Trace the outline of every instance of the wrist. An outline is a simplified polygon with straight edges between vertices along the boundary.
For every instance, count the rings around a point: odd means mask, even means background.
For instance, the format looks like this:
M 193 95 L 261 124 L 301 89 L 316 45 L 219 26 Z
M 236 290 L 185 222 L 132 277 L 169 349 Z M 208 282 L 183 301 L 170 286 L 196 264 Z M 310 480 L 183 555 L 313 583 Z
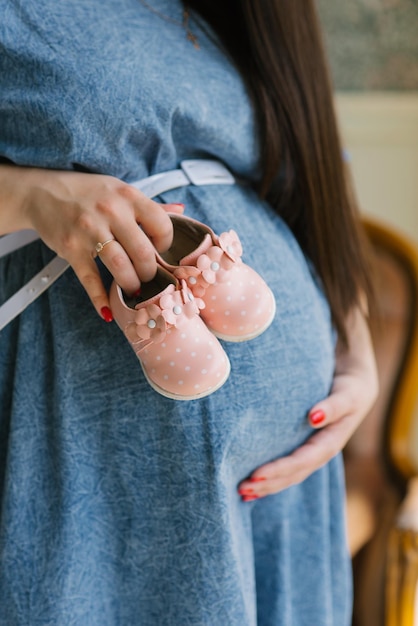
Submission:
M 34 168 L 30 168 L 11 165 L 0 165 L 0 235 L 24 229 L 34 228 L 30 218 L 28 209 L 30 202 L 31 179 L 33 175 Z

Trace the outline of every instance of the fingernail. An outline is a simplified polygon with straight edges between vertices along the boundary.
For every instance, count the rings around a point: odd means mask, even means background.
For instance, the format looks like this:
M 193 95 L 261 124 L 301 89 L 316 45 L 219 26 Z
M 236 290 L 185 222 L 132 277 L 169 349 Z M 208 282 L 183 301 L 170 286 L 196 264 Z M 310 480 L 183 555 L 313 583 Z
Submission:
M 238 493 L 243 496 L 250 496 L 255 495 L 255 493 L 253 489 L 247 488 L 240 488 L 239 490 L 238 488 Z
M 173 206 L 178 206 L 184 208 L 185 208 L 185 204 L 181 203 L 172 203 Z
M 258 476 L 256 477 L 250 477 L 248 480 L 251 482 L 261 482 L 266 480 L 266 477 Z
M 314 425 L 318 425 L 322 423 L 325 419 L 325 414 L 322 410 L 319 410 L 315 411 L 309 415 L 310 422 Z
M 246 502 L 251 501 L 255 501 L 253 500 L 259 499 L 259 496 L 255 495 L 251 496 L 244 496 L 242 497 L 242 501 Z
M 101 308 L 100 312 L 104 320 L 109 323 L 113 321 L 113 315 L 109 307 L 105 306 Z

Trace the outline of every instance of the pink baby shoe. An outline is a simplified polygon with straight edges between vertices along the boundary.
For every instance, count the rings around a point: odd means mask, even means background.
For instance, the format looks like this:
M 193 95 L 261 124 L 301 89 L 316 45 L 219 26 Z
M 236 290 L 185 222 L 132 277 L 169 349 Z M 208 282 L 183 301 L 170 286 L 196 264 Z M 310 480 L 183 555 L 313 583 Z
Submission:
M 241 260 L 242 250 L 241 244 L 235 231 L 231 230 L 218 236 L 207 226 L 197 221 L 182 215 L 170 214 L 174 229 L 174 237 L 172 245 L 168 251 L 158 256 L 159 263 L 179 279 L 185 281 L 195 297 L 203 300 L 206 306 L 200 313 L 207 326 L 217 337 L 229 341 L 238 342 L 252 339 L 264 332 L 270 325 L 274 317 L 276 308 L 273 293 L 261 277 Z
M 199 315 L 200 309 L 204 307 L 203 301 L 194 297 L 184 280 L 180 282 L 163 268 L 159 268 L 154 279 L 147 283 L 142 283 L 140 297 L 129 299 L 115 282 L 111 285 L 110 296 L 111 309 L 115 320 L 128 339 L 139 360 L 146 378 L 153 389 L 162 395 L 175 400 L 191 400 L 201 398 L 214 392 L 226 382 L 230 372 L 230 364 L 227 356 L 217 339 L 209 331 Z

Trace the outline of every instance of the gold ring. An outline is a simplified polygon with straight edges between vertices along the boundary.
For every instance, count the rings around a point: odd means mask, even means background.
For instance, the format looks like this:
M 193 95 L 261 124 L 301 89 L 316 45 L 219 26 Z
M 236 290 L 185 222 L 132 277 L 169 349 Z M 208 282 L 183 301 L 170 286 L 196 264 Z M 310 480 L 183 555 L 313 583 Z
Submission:
M 97 254 L 100 254 L 105 246 L 111 242 L 116 240 L 113 238 L 111 238 L 102 243 L 100 242 L 97 243 L 95 247 L 95 250 Z

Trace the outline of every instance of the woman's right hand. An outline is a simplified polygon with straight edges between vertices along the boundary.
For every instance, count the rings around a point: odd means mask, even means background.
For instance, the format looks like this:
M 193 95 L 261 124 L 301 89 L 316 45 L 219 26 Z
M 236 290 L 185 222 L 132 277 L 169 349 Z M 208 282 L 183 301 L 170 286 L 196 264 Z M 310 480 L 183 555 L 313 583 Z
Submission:
M 35 229 L 45 244 L 71 265 L 97 311 L 101 316 L 110 321 L 109 301 L 95 261 L 97 243 L 111 240 L 100 253 L 100 258 L 120 286 L 130 294 L 139 290 L 140 282 L 150 280 L 156 272 L 155 248 L 160 252 L 169 248 L 173 237 L 172 223 L 166 212 L 182 212 L 182 205 L 161 205 L 149 199 L 138 190 L 114 177 L 103 175 L 10 166 L 0 166 L 0 186 L 4 182 L 0 200 L 0 232 L 4 233 L 25 228 Z

